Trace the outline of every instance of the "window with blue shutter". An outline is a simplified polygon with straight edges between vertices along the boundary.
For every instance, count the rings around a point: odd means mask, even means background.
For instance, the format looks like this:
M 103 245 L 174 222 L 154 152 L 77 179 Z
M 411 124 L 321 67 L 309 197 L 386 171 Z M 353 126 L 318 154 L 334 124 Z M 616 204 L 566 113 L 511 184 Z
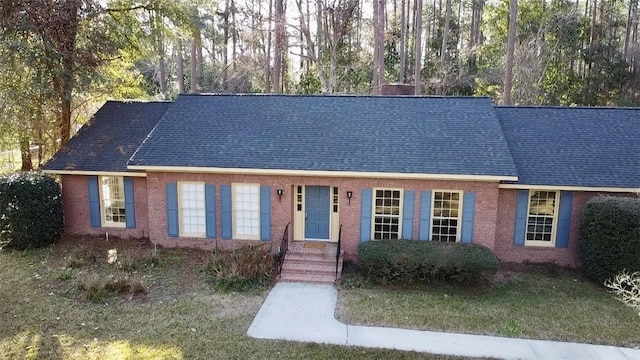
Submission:
M 231 193 L 231 185 L 220 185 L 221 209 L 221 235 L 223 239 L 232 239 L 232 211 L 231 204 L 232 200 Z
M 130 177 L 124 177 L 124 186 L 125 208 L 125 216 L 126 228 L 131 229 L 135 229 L 136 227 L 135 204 L 134 191 L 134 179 Z
M 413 238 L 413 217 L 414 213 L 415 191 L 405 190 L 404 195 L 403 214 L 402 237 L 403 239 L 412 240 Z
M 98 176 L 87 176 L 88 186 L 89 209 L 90 221 L 90 225 L 93 227 L 101 227 L 100 201 L 100 197 L 98 185 Z
M 166 183 L 166 197 L 167 219 L 167 232 L 169 237 L 176 237 L 179 235 L 178 220 L 178 206 L 177 187 L 177 183 Z
M 514 237 L 513 242 L 515 246 L 524 246 L 528 215 L 529 195 L 529 190 L 518 190 L 517 194 L 516 211 L 515 218 Z
M 431 214 L 432 192 L 430 191 L 422 191 L 420 195 L 420 203 L 419 226 L 419 240 L 427 241 L 430 240 L 430 231 L 431 223 L 430 218 Z
M 475 210 L 475 193 L 470 192 L 466 192 L 463 194 L 462 229 L 462 233 L 461 242 L 466 243 L 472 243 L 473 237 L 474 218 Z
M 371 227 L 372 223 L 371 219 L 372 209 L 372 189 L 362 189 L 361 196 L 361 213 L 360 236 L 360 241 L 363 242 L 371 240 Z
M 563 191 L 560 194 L 560 200 L 558 218 L 558 223 L 556 235 L 556 242 L 555 246 L 559 248 L 567 248 L 569 244 L 572 206 L 573 192 Z
M 205 203 L 206 233 L 206 237 L 214 239 L 217 237 L 216 230 L 216 204 L 215 189 L 215 185 L 211 184 L 205 184 Z
M 263 241 L 271 241 L 271 188 L 268 186 L 261 186 L 260 189 L 260 239 Z

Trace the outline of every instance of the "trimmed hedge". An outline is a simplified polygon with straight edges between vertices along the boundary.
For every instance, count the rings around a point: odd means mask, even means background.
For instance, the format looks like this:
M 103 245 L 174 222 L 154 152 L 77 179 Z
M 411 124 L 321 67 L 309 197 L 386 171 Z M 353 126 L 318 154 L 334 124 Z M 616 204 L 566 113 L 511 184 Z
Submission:
M 63 215 L 62 200 L 60 188 L 54 179 L 40 173 L 32 172 L 21 172 L 0 177 L 0 247 L 5 246 L 18 249 L 34 248 L 48 245 L 59 239 L 63 231 Z
M 595 197 L 588 201 L 583 211 L 580 224 L 579 254 L 583 270 L 587 276 L 601 283 L 610 278 L 615 276 L 623 270 L 631 272 L 640 271 L 640 198 L 604 197 Z
M 385 240 L 381 241 L 372 241 L 361 243 L 358 248 L 358 266 L 361 273 L 370 281 L 383 284 L 412 284 L 429 282 L 435 280 L 459 282 L 476 282 L 487 278 L 495 274 L 498 269 L 498 261 L 494 253 L 488 248 L 475 244 L 470 244 L 399 240 Z

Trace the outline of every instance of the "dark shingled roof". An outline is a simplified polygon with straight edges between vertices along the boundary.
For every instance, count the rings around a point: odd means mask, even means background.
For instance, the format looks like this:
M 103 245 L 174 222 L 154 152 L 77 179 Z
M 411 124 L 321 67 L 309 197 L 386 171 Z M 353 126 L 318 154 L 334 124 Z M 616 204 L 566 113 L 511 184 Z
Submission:
M 518 183 L 535 185 L 640 188 L 640 108 L 595 108 L 527 107 L 495 107 L 518 171 Z
M 91 121 L 84 125 L 80 130 L 42 169 L 47 170 L 105 171 L 120 172 L 127 171 L 127 161 L 149 133 L 172 103 L 166 102 L 131 102 L 109 101 L 94 115 Z
M 196 167 L 377 172 L 515 176 L 516 170 L 491 102 L 486 98 L 458 97 L 312 96 L 272 95 L 181 95 L 168 110 L 158 124 L 131 159 L 129 165 Z

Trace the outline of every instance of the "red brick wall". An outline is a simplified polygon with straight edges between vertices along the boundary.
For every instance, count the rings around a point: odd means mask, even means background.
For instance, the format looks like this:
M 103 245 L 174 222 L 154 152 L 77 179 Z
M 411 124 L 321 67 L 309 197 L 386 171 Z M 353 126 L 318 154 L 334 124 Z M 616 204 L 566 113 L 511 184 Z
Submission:
M 580 265 L 577 251 L 579 232 L 579 224 L 582 211 L 586 203 L 591 197 L 599 195 L 599 193 L 591 192 L 573 192 L 572 210 L 571 217 L 569 245 L 568 248 L 526 247 L 513 245 L 513 241 L 515 224 L 515 216 L 517 197 L 517 190 L 507 189 L 500 189 L 499 194 L 498 221 L 496 236 L 496 245 L 494 250 L 500 261 L 509 262 L 554 263 L 562 266 L 577 267 Z
M 255 183 L 272 186 L 271 237 L 278 242 L 287 223 L 291 222 L 289 234 L 293 234 L 293 186 L 300 185 L 335 186 L 339 187 L 340 203 L 340 222 L 343 226 L 342 231 L 342 246 L 348 260 L 354 260 L 360 237 L 360 204 L 361 190 L 365 188 L 383 187 L 388 188 L 401 188 L 415 191 L 413 238 L 418 239 L 419 219 L 420 191 L 436 189 L 469 191 L 476 193 L 476 208 L 473 241 L 492 248 L 494 244 L 496 224 L 498 191 L 497 183 L 454 181 L 431 181 L 409 180 L 341 178 L 235 175 L 164 173 L 149 173 L 147 179 L 149 200 L 150 238 L 159 244 L 165 246 L 193 246 L 208 248 L 237 246 L 239 242 L 220 239 L 221 231 L 220 185 L 238 182 Z M 216 226 L 218 239 L 167 237 L 166 183 L 178 181 L 199 181 L 216 185 Z M 276 193 L 277 188 L 285 189 L 280 203 Z M 350 206 L 345 191 L 354 191 Z
M 124 238 L 137 238 L 149 236 L 149 229 L 146 179 L 141 177 L 134 177 L 134 192 L 136 215 L 136 229 L 113 228 L 99 227 L 91 227 L 90 222 L 88 193 L 87 176 L 75 175 L 62 175 L 62 186 L 63 202 L 65 222 L 65 233 L 72 235 L 103 235 L 107 232 L 111 235 Z

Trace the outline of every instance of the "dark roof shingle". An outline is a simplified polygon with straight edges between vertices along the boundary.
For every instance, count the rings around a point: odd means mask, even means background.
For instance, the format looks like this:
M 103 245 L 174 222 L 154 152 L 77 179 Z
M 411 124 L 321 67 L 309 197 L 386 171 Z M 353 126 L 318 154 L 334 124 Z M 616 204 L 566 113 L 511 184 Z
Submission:
M 108 101 L 98 111 L 90 121 L 82 127 L 72 139 L 43 166 L 43 170 L 65 170 L 88 171 L 123 172 L 127 170 L 127 161 L 157 123 L 172 103 L 166 102 L 132 102 Z
M 516 176 L 516 170 L 491 102 L 486 98 L 456 97 L 314 96 L 267 95 L 181 95 L 168 110 L 158 124 L 131 159 L 129 165 L 154 166 L 237 168 L 440 174 Z
M 526 107 L 495 107 L 518 172 L 518 183 L 536 185 L 635 188 L 640 187 L 640 108 L 616 108 Z

